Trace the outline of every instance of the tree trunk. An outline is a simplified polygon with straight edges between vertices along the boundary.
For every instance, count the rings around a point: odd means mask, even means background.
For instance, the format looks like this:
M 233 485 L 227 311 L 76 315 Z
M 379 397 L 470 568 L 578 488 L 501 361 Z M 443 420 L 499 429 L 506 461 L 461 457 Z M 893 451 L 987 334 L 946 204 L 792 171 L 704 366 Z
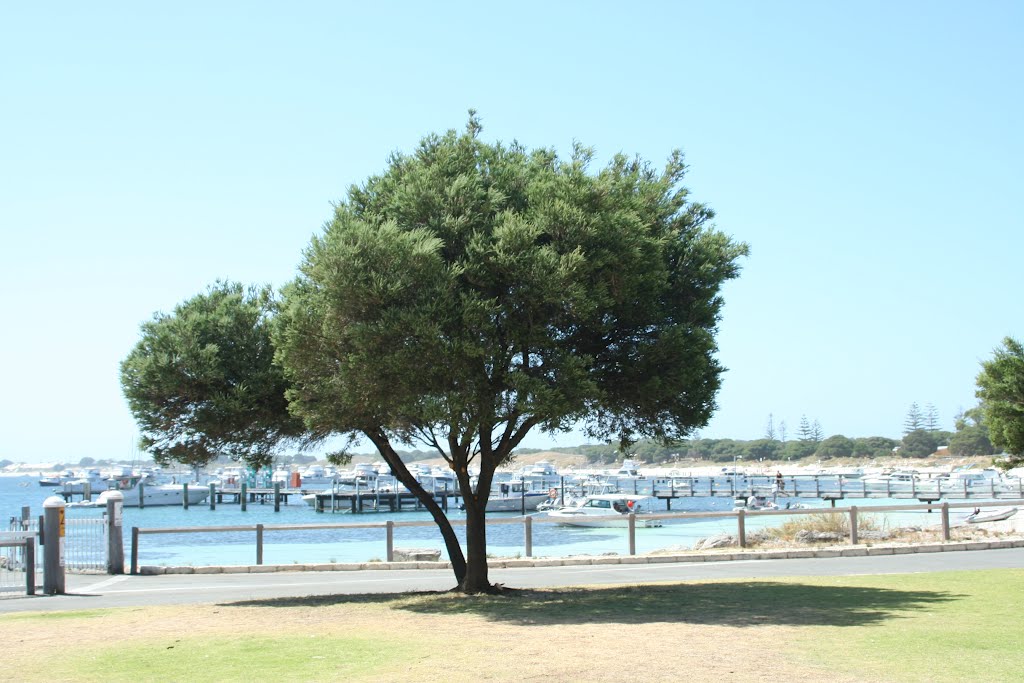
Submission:
M 421 502 L 431 515 L 443 538 L 457 583 L 461 586 L 465 579 L 467 570 L 467 564 L 458 539 L 450 522 L 444 512 L 431 495 L 426 492 L 417 480 L 413 477 L 383 434 L 372 432 L 364 432 L 374 444 L 398 480 Z
M 461 592 L 469 594 L 488 592 L 492 590 L 488 575 L 485 505 L 472 505 L 466 504 L 466 565 L 465 576 L 460 582 L 458 588 Z

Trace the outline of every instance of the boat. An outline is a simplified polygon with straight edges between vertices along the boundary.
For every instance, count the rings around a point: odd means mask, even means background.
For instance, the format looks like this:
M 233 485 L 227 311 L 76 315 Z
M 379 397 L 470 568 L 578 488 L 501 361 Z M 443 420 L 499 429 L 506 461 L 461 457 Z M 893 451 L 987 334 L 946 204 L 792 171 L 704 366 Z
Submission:
M 506 483 L 501 483 L 496 488 L 492 488 L 486 507 L 486 512 L 512 512 L 535 511 L 544 502 L 557 497 L 557 492 L 554 488 L 549 491 L 525 490 L 522 481 L 513 481 Z M 459 508 L 465 510 L 465 504 L 460 502 Z
M 654 500 L 652 496 L 617 494 L 598 494 L 584 497 L 578 505 L 561 508 L 544 513 L 545 517 L 563 525 L 589 527 L 628 527 L 631 513 L 635 513 L 636 527 L 661 527 L 661 521 L 656 519 L 648 519 L 643 516 L 652 513 Z
M 1005 520 L 1016 514 L 1018 508 L 1014 507 L 1006 510 L 987 514 L 983 514 L 979 511 L 973 513 L 964 520 L 969 523 L 978 523 L 993 522 Z
M 111 490 L 121 491 L 124 498 L 124 507 L 140 507 L 140 497 L 143 507 L 176 505 L 183 506 L 185 497 L 185 484 L 161 484 L 151 483 L 141 476 L 135 475 L 117 480 L 117 486 Z M 202 502 L 210 495 L 209 487 L 196 484 L 188 487 L 188 501 L 191 506 Z M 105 504 L 104 498 L 105 490 L 99 497 L 98 502 Z
M 734 504 L 733 511 L 746 510 L 775 510 L 780 508 L 775 502 L 770 500 L 765 496 L 759 494 L 755 494 L 745 498 L 739 497 L 734 499 Z

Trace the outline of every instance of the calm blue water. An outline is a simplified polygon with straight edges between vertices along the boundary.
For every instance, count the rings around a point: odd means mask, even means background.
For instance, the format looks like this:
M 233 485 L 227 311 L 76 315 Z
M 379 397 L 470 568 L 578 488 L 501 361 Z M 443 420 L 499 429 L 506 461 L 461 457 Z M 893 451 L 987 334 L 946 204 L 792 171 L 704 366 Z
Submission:
M 249 503 L 244 513 L 237 504 L 220 504 L 212 512 L 206 502 L 186 510 L 176 506 L 124 509 L 125 558 L 130 556 L 130 529 L 256 525 L 379 523 L 387 521 L 431 521 L 426 512 L 348 514 L 344 513 L 317 513 L 305 505 L 283 505 L 277 514 L 271 504 Z M 383 560 L 386 554 L 385 529 L 362 529 L 264 531 L 264 564 L 355 562 Z M 142 565 L 230 565 L 255 563 L 255 532 L 218 532 L 208 533 L 141 535 L 139 560 Z M 628 530 L 566 527 L 534 521 L 533 528 L 533 555 L 537 557 L 611 553 L 628 554 Z M 637 528 L 636 546 L 639 553 L 692 547 L 698 539 L 722 533 L 736 533 L 736 520 L 728 516 L 718 519 L 684 521 L 666 520 L 662 528 Z M 8 519 L 20 516 L 22 506 L 29 506 L 34 517 L 42 513 L 42 503 L 53 491 L 39 486 L 36 477 L 0 477 L 0 528 L 8 528 Z M 491 556 L 517 557 L 525 554 L 523 524 L 488 525 L 488 548 Z M 443 540 L 433 524 L 422 527 L 396 527 L 394 542 L 396 548 L 432 548 L 444 550 Z M 732 498 L 680 498 L 672 501 L 672 511 L 732 511 Z M 938 513 L 907 512 L 887 517 L 889 525 L 915 524 L 928 526 L 939 523 Z M 747 517 L 748 532 L 785 522 L 786 517 Z M 906 500 L 871 499 L 849 500 L 844 504 L 863 506 L 912 503 Z M 69 507 L 66 514 L 69 518 L 102 516 L 99 509 Z M 450 511 L 452 520 L 462 518 L 462 512 Z M 824 507 L 824 503 L 807 499 L 800 501 Z M 464 543 L 464 527 L 455 528 Z M 505 515 L 491 514 L 488 519 L 497 519 Z

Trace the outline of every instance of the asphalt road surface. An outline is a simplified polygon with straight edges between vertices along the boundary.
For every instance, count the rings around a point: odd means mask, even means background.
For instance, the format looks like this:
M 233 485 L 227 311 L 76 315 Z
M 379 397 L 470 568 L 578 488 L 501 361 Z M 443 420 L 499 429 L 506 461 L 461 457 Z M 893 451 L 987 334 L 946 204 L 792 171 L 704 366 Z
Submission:
M 179 574 L 148 576 L 67 575 L 66 594 L 50 596 L 9 595 L 0 599 L 0 613 L 71 610 L 177 604 L 224 603 L 272 598 L 341 594 L 399 593 L 418 591 L 443 591 L 454 587 L 451 570 L 380 570 L 243 574 Z M 490 581 L 513 587 L 527 588 L 691 581 L 723 579 L 763 579 L 788 576 L 840 576 L 1024 567 L 1024 548 L 979 551 L 927 553 L 855 557 L 609 565 L 491 569 Z

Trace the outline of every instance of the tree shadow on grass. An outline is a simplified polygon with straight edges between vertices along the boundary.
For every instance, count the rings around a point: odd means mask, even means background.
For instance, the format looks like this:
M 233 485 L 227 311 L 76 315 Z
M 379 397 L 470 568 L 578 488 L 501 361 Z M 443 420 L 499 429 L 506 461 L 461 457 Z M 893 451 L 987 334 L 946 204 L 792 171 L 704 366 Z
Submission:
M 848 586 L 827 586 L 759 581 L 713 584 L 669 584 L 570 589 L 508 590 L 503 594 L 467 596 L 453 593 L 431 593 L 319 596 L 299 598 L 285 598 L 229 603 L 234 606 L 291 607 L 310 607 L 352 604 L 375 604 L 392 609 L 432 615 L 478 615 L 489 620 L 523 625 L 605 623 L 616 624 L 681 623 L 751 627 L 762 625 L 802 625 L 863 626 L 898 617 L 903 613 L 959 599 L 959 595 L 935 591 L 914 591 Z

